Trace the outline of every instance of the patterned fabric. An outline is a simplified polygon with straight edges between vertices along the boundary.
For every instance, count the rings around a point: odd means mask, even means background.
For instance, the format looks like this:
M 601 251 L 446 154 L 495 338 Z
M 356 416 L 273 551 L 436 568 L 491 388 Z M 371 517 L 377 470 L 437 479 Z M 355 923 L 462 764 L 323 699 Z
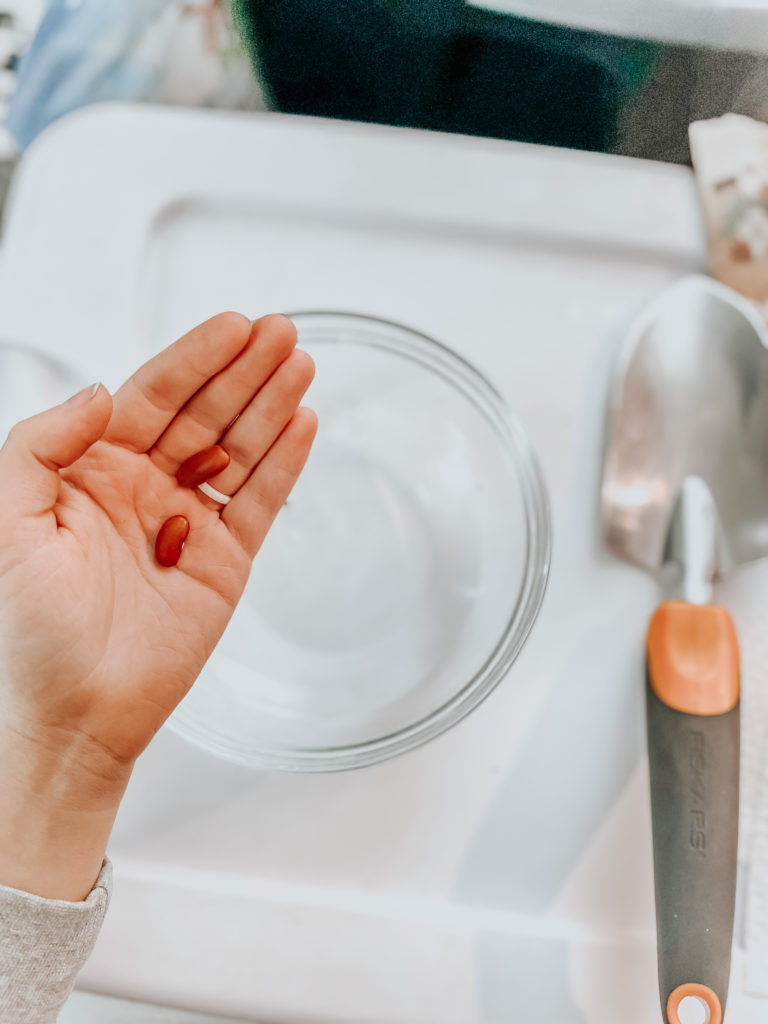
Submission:
M 691 150 L 707 232 L 710 256 L 710 269 L 713 276 L 743 295 L 756 301 L 764 314 L 768 316 L 768 124 L 734 113 L 723 117 L 695 122 L 690 126 Z
M 229 7 L 225 0 L 89 0 L 51 0 L 37 32 L 19 66 L 17 86 L 9 105 L 4 125 L 22 150 L 49 124 L 86 104 L 107 101 L 149 101 L 190 106 L 205 106 L 238 109 L 264 109 L 260 85 L 232 27 Z

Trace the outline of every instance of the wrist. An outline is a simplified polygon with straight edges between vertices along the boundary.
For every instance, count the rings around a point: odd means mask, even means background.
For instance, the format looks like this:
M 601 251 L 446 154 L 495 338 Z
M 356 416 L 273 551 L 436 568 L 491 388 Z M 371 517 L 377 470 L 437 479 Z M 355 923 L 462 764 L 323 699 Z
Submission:
M 98 876 L 119 804 L 130 776 L 130 766 L 122 771 L 94 772 L 94 762 L 85 759 L 82 744 L 73 742 L 58 748 L 4 729 L 0 735 L 0 842 L 0 884 L 55 899 L 78 901 L 86 898 Z

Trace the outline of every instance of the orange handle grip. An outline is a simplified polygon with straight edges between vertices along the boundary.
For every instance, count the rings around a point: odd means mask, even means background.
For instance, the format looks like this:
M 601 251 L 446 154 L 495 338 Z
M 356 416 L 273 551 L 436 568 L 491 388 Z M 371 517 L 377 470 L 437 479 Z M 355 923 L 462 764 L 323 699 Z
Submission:
M 680 601 L 668 601 L 659 606 L 652 617 L 647 634 L 647 657 L 650 680 L 654 691 L 661 701 L 679 711 L 702 716 L 723 715 L 738 703 L 740 690 L 738 641 L 734 624 L 728 612 L 718 605 L 695 605 Z
M 727 996 L 730 970 L 737 859 L 739 776 L 739 663 L 737 634 L 729 614 L 722 607 L 673 601 L 662 604 L 652 616 L 647 635 L 648 680 L 646 705 L 653 836 L 660 997 L 668 1024 L 680 1024 L 682 1003 L 690 998 L 708 1007 L 710 1024 L 721 1024 Z
M 721 1003 L 715 992 L 707 986 L 696 983 L 682 984 L 671 993 L 667 1002 L 666 1010 L 669 1024 L 681 1024 L 681 1019 L 678 1011 L 683 1000 L 693 997 L 700 1000 L 707 1008 L 709 1012 L 706 1024 L 722 1024 L 723 1014 Z

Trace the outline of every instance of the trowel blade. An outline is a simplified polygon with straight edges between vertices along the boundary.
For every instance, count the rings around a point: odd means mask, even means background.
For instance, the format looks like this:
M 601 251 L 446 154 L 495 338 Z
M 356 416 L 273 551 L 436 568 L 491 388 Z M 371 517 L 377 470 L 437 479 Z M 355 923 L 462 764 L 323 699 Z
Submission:
M 663 565 L 671 517 L 684 479 L 692 475 L 703 479 L 712 495 L 729 561 L 740 563 L 768 554 L 768 357 L 765 326 L 754 308 L 734 292 L 705 276 L 691 275 L 660 294 L 633 323 L 621 353 L 610 404 L 601 495 L 601 521 L 606 544 L 619 556 L 652 571 Z

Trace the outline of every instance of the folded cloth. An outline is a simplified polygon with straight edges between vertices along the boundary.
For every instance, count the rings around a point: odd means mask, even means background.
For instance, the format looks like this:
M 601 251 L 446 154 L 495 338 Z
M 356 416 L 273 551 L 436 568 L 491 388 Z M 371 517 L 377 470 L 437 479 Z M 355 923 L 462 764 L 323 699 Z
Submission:
M 689 130 L 690 148 L 703 209 L 708 238 L 711 274 L 716 278 L 757 303 L 768 313 L 768 124 L 740 115 L 728 114 L 723 117 L 691 123 Z
M 0 1024 L 54 1024 L 73 987 L 77 975 L 93 949 L 108 907 L 112 883 L 112 864 L 106 857 L 94 886 L 84 901 L 72 902 L 47 898 L 0 885 Z

